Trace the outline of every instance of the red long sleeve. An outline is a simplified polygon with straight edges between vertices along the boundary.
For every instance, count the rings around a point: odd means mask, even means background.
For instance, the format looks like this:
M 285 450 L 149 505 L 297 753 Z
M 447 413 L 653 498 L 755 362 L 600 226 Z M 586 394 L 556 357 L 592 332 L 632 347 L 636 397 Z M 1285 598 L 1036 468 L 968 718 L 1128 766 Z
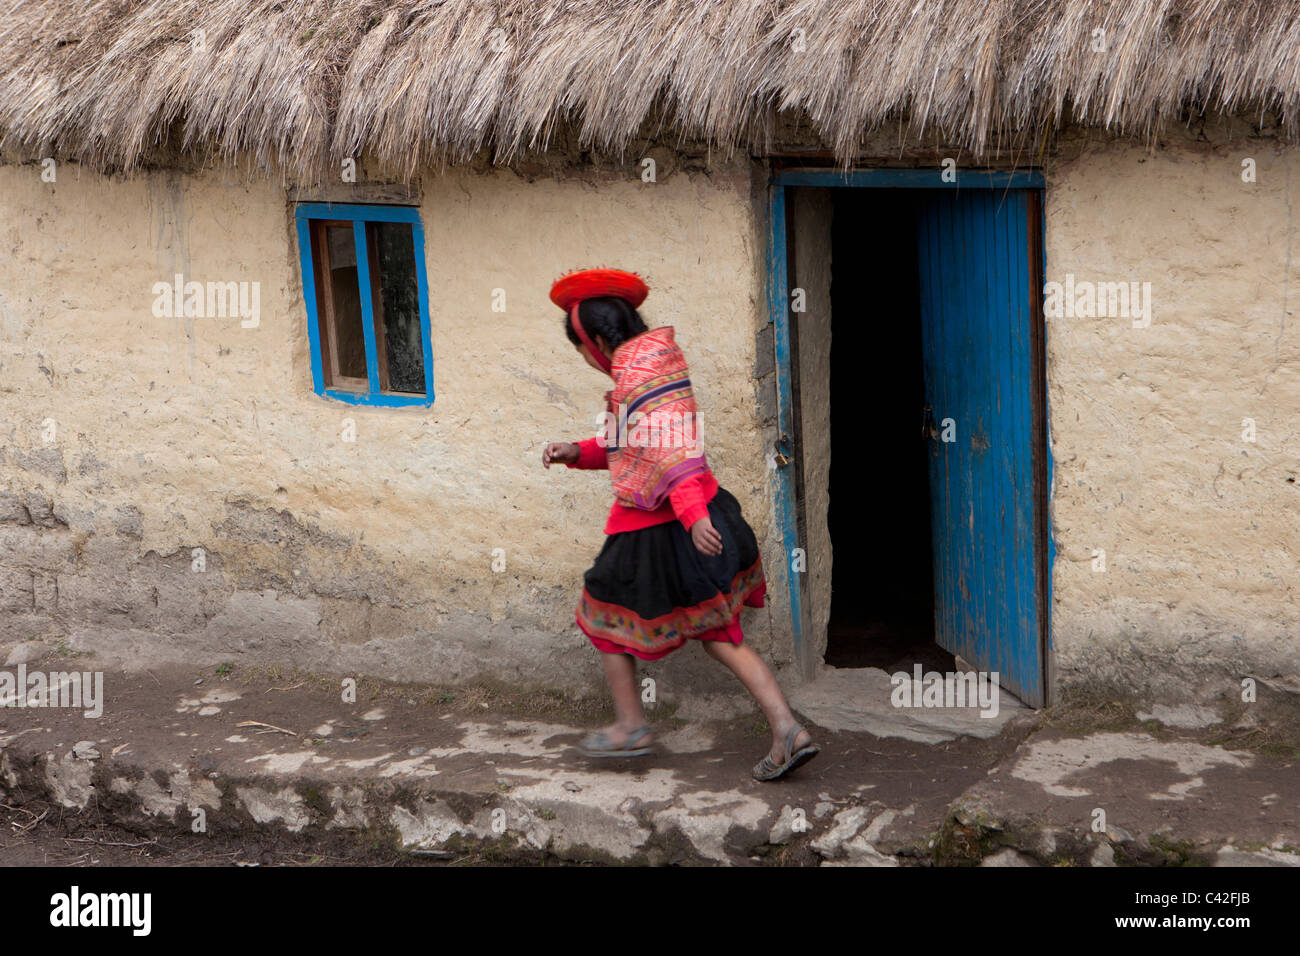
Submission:
M 680 482 L 669 494 L 670 502 L 677 518 L 688 531 L 698 521 L 708 516 L 707 505 L 717 490 L 717 483 L 709 473 L 693 476 Z M 712 488 L 705 480 L 706 476 L 711 480 Z
M 566 467 L 587 470 L 604 469 L 608 468 L 607 452 L 599 437 L 593 437 L 577 443 L 580 449 L 580 455 L 578 461 Z

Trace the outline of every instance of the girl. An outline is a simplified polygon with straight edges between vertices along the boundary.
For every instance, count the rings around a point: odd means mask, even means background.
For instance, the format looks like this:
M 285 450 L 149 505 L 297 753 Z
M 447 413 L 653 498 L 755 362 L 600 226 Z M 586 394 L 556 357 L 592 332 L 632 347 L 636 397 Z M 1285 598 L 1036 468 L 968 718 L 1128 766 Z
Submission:
M 593 566 L 586 572 L 576 622 L 601 654 L 605 673 L 614 699 L 617 722 L 585 739 L 579 749 L 590 757 L 632 757 L 651 753 L 651 736 L 641 709 L 634 659 L 659 660 L 693 639 L 738 677 L 764 712 L 774 735 L 771 750 L 752 770 L 756 780 L 775 780 L 819 753 L 808 732 L 796 722 L 768 666 L 744 641 L 738 621 L 741 606 L 762 607 L 765 585 L 756 539 L 735 498 L 718 484 L 704 458 L 687 367 L 670 326 L 649 330 L 636 310 L 649 292 L 643 281 L 633 273 L 602 269 L 567 274 L 553 285 L 550 298 L 566 312 L 566 335 L 587 363 L 612 378 L 615 387 L 606 394 L 605 434 L 579 443 L 549 443 L 542 453 L 545 468 L 557 462 L 575 469 L 610 469 L 616 499 L 604 528 L 608 536 Z

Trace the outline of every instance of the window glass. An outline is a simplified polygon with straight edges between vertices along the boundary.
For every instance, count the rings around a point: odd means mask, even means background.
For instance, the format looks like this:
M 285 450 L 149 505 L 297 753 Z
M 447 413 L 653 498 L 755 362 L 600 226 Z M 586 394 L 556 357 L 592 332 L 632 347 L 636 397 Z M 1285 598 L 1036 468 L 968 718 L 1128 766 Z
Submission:
M 347 225 L 331 225 L 326 228 L 330 271 L 330 288 L 332 296 L 335 338 L 332 343 L 337 359 L 338 374 L 342 376 L 367 380 L 367 368 L 355 243 L 352 226 Z
M 382 336 L 387 360 L 388 390 L 423 393 L 425 388 L 424 359 L 413 234 L 409 223 L 372 223 L 370 242 L 376 247 L 382 310 Z

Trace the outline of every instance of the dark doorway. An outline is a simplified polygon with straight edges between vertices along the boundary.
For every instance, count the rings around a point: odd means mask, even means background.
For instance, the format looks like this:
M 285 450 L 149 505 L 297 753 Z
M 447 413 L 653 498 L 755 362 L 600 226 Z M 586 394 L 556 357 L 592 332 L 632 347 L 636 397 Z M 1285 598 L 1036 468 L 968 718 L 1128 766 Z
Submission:
M 952 670 L 953 656 L 934 643 L 934 598 L 928 444 L 923 435 L 924 381 L 918 268 L 917 199 L 915 190 L 834 189 L 832 222 L 831 455 L 828 520 L 833 549 L 832 594 L 825 663 L 837 667 L 880 667 L 891 672 L 920 663 L 927 669 Z

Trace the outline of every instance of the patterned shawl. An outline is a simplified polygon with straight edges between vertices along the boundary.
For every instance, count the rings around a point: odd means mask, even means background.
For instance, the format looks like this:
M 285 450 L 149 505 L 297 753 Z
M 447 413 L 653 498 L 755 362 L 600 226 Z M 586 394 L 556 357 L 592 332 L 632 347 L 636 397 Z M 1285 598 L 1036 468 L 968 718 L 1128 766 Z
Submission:
M 607 393 L 604 440 L 616 499 L 623 505 L 650 511 L 660 507 L 674 488 L 685 479 L 708 471 L 700 436 L 699 422 L 685 358 L 676 344 L 672 327 L 662 327 L 640 334 L 618 346 L 613 355 L 614 389 Z

